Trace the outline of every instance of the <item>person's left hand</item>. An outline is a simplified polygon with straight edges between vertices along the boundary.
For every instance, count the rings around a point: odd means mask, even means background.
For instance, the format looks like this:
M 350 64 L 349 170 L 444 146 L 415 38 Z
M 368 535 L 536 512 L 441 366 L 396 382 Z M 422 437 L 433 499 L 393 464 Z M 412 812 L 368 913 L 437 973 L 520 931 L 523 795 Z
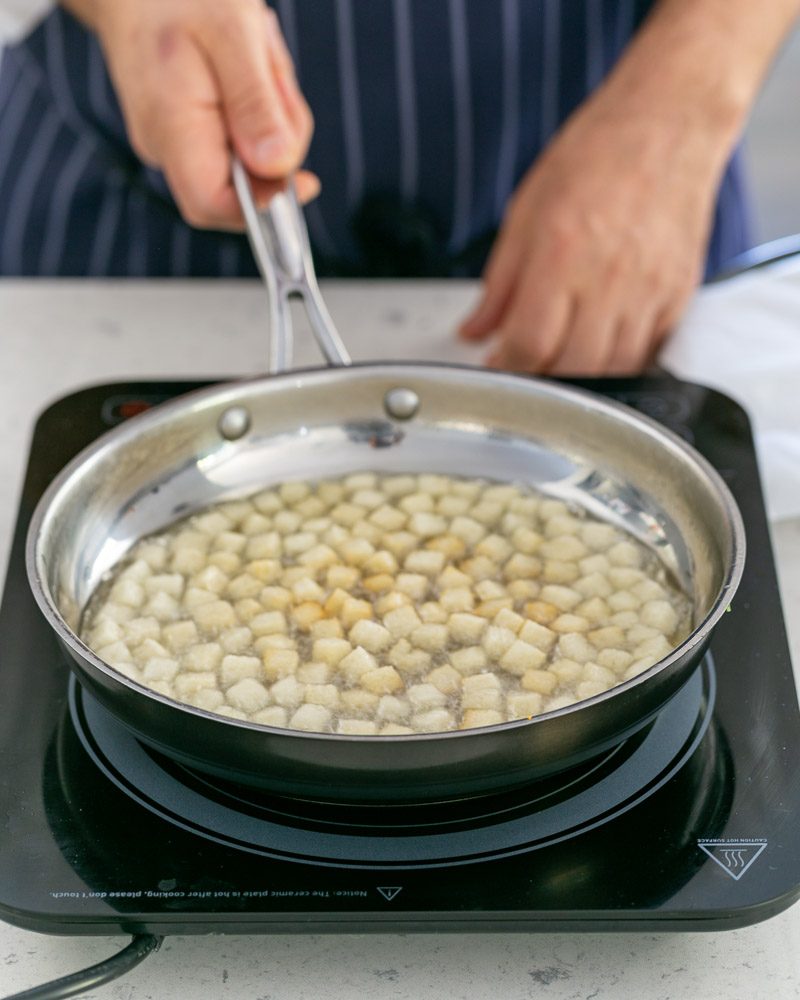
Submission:
M 702 275 L 714 199 L 724 154 L 712 135 L 689 127 L 673 110 L 667 115 L 616 95 L 599 92 L 569 120 L 521 182 L 510 203 L 484 274 L 484 294 L 476 309 L 460 328 L 463 338 L 479 341 L 495 333 L 496 342 L 486 361 L 490 366 L 558 375 L 627 375 L 642 371 L 680 316 Z

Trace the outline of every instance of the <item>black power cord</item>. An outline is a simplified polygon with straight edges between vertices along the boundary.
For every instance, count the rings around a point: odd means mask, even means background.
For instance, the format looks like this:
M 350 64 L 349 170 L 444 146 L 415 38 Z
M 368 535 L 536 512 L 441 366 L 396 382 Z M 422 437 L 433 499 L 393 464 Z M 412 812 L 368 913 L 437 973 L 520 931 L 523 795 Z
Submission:
M 107 983 L 128 972 L 160 947 L 164 938 L 148 934 L 134 935 L 129 944 L 122 950 L 109 958 L 87 968 L 58 979 L 7 997 L 3 1000 L 63 1000 Z

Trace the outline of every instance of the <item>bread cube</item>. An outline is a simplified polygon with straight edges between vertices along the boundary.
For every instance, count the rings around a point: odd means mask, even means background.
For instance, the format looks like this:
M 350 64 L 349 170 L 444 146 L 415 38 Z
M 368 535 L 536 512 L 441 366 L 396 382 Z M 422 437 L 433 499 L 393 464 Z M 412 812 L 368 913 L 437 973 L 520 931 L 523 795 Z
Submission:
M 487 533 L 486 528 L 480 521 L 470 516 L 457 516 L 452 519 L 448 529 L 449 533 L 463 540 L 468 546 L 472 547 L 476 546 Z
M 263 675 L 263 668 L 261 660 L 255 656 L 247 656 L 231 654 L 223 656 L 219 670 L 220 683 L 222 687 L 226 688 L 246 678 L 260 679 Z
M 219 667 L 223 654 L 222 646 L 217 643 L 203 643 L 193 645 L 186 649 L 183 654 L 182 660 L 183 670 L 201 673 L 214 672 Z
M 530 668 L 539 669 L 546 663 L 547 658 L 546 654 L 536 647 L 517 638 L 501 657 L 499 662 L 503 669 L 520 677 Z
M 431 683 L 421 683 L 408 686 L 406 694 L 414 712 L 422 712 L 437 708 L 444 707 L 447 703 L 447 697 L 441 690 Z
M 409 553 L 404 560 L 404 568 L 407 573 L 419 574 L 429 577 L 436 577 L 442 572 L 445 562 L 445 557 L 443 553 L 426 549 L 418 549 Z M 402 589 L 399 585 L 399 576 L 398 579 L 398 589 Z
M 213 712 L 217 711 L 225 702 L 224 693 L 217 688 L 200 688 L 193 694 L 185 697 L 183 700 L 195 707 L 206 711 Z
M 160 623 L 171 621 L 178 617 L 180 607 L 177 599 L 164 592 L 158 592 L 151 596 L 142 610 L 142 616 L 156 618 Z M 107 604 L 103 612 L 104 616 L 120 621 L 129 620 L 135 616 L 135 610 L 128 606 L 122 606 Z M 114 610 L 117 607 L 126 614 L 115 614 Z M 195 618 L 199 609 L 194 612 Z
M 488 663 L 487 654 L 482 646 L 471 646 L 452 651 L 449 655 L 449 661 L 452 667 L 462 675 L 467 676 L 476 674 L 485 669 Z
M 425 682 L 432 684 L 441 691 L 444 695 L 451 695 L 460 691 L 462 683 L 462 676 L 452 665 L 446 664 L 433 669 L 425 678 Z
M 143 675 L 145 682 L 158 681 L 167 681 L 171 682 L 177 675 L 179 668 L 179 664 L 177 660 L 167 657 L 152 657 L 144 664 Z
M 364 675 L 378 669 L 378 663 L 374 656 L 361 646 L 351 650 L 338 661 L 337 671 L 345 680 L 350 685 L 358 684 Z
M 599 572 L 592 572 L 584 575 L 574 583 L 574 589 L 585 597 L 608 597 L 612 593 L 613 589 L 606 575 Z
M 565 586 L 554 584 L 548 584 L 543 586 L 540 594 L 541 600 L 555 606 L 561 612 L 565 612 L 570 611 L 578 605 L 583 600 L 583 595 L 575 589 Z
M 288 629 L 287 619 L 282 611 L 267 611 L 255 616 L 249 621 L 249 626 L 254 636 L 258 637 L 276 633 L 286 633 Z
M 483 499 L 471 508 L 469 516 L 473 520 L 483 525 L 488 528 L 494 526 L 503 514 L 505 504 Z
M 314 641 L 312 647 L 312 661 L 325 663 L 331 667 L 335 667 L 346 656 L 352 651 L 352 643 L 345 639 L 331 638 L 322 638 Z
M 327 685 L 330 681 L 333 672 L 333 668 L 327 664 L 316 662 L 302 663 L 298 665 L 296 671 L 297 680 L 308 685 Z
M 409 637 L 414 647 L 432 652 L 438 652 L 446 648 L 449 641 L 449 631 L 446 625 L 430 623 L 421 624 L 412 631 Z
M 162 643 L 173 653 L 179 653 L 197 642 L 198 638 L 197 626 L 194 621 L 187 620 L 172 623 L 164 626 L 162 630 Z
M 442 607 L 448 614 L 471 611 L 475 605 L 475 599 L 471 589 L 467 587 L 455 587 L 443 591 L 440 596 L 439 601 Z
M 557 647 L 560 655 L 577 662 L 584 663 L 594 659 L 597 651 L 595 649 L 582 633 L 567 633 L 561 635 Z
M 299 663 L 299 655 L 295 650 L 283 649 L 265 649 L 261 655 L 261 661 L 263 668 L 262 674 L 268 682 L 274 682 L 287 676 L 291 676 L 297 672 Z
M 463 645 L 473 645 L 479 642 L 487 627 L 487 622 L 485 618 L 468 612 L 457 612 L 450 615 L 447 622 L 447 627 L 450 639 Z
M 289 728 L 312 732 L 331 732 L 332 716 L 329 708 L 319 704 L 311 704 L 307 703 L 302 705 L 293 713 L 289 722 Z
M 509 629 L 500 627 L 495 625 L 489 625 L 484 634 L 481 643 L 482 647 L 491 661 L 497 662 L 513 644 L 516 640 L 516 636 L 514 632 Z
M 443 732 L 455 729 L 456 721 L 452 713 L 443 708 L 435 708 L 415 713 L 410 720 L 412 730 L 416 732 Z
M 386 695 L 381 697 L 376 712 L 376 718 L 381 721 L 400 723 L 408 719 L 410 712 L 410 703 L 404 698 L 400 698 L 393 695 Z
M 530 719 L 542 713 L 544 705 L 542 694 L 533 691 L 511 693 L 506 697 L 507 719 L 512 720 L 526 718 Z
M 352 645 L 359 645 L 371 653 L 377 653 L 388 648 L 392 644 L 393 640 L 391 632 L 381 624 L 367 619 L 361 619 L 349 630 L 348 637 Z M 314 659 L 324 659 L 324 657 L 318 657 L 315 653 Z M 339 640 L 328 640 L 332 642 Z
M 525 691 L 533 692 L 543 695 L 551 695 L 559 683 L 559 679 L 552 671 L 535 668 L 531 668 L 524 673 L 521 677 L 520 684 Z M 574 665 L 579 668 L 575 673 L 575 680 L 579 676 L 581 676 L 580 665 Z
M 286 676 L 275 682 L 271 686 L 269 690 L 270 695 L 274 703 L 282 706 L 288 709 L 295 709 L 304 701 L 305 685 L 298 682 L 294 676 Z
M 351 719 L 340 719 L 337 724 L 336 731 L 340 735 L 363 736 L 377 735 L 378 730 L 376 723 L 363 719 Z
M 503 695 L 499 679 L 494 673 L 482 673 L 465 677 L 463 683 L 461 701 L 462 710 L 473 709 L 490 709 L 500 711 L 503 706 Z
M 239 654 L 248 651 L 253 644 L 254 638 L 250 629 L 246 626 L 236 626 L 231 628 L 223 630 L 218 636 L 218 644 L 225 653 Z
M 263 725 L 278 728 L 287 728 L 289 718 L 287 709 L 278 705 L 270 705 L 253 715 L 251 721 Z
M 281 534 L 277 531 L 273 530 L 254 535 L 248 536 L 244 551 L 244 555 L 247 560 L 271 560 L 280 559 L 283 552 L 283 542 Z
M 238 624 L 237 617 L 233 607 L 228 601 L 220 600 L 214 600 L 197 605 L 192 610 L 192 615 L 199 629 L 206 633 L 215 634 Z
M 250 716 L 264 707 L 270 702 L 270 694 L 263 684 L 252 678 L 245 678 L 228 688 L 225 695 L 228 704 Z
M 306 684 L 305 689 L 305 702 L 308 704 L 320 705 L 332 710 L 336 708 L 340 701 L 340 692 L 336 685 L 328 683 L 326 684 Z
M 678 614 L 668 600 L 655 599 L 646 601 L 639 611 L 640 619 L 642 623 L 657 629 L 666 636 L 672 635 L 675 631 L 679 622 Z
M 550 628 L 557 633 L 583 633 L 588 632 L 591 626 L 590 622 L 582 616 L 570 613 L 562 613 L 551 623 Z
M 501 724 L 505 721 L 503 715 L 499 710 L 491 709 L 470 708 L 464 711 L 462 715 L 461 729 L 469 729 Z
M 397 667 L 404 676 L 417 676 L 426 672 L 430 669 L 431 659 L 431 653 L 419 648 L 413 648 L 407 639 L 400 639 L 384 656 L 385 660 Z
M 558 680 L 562 684 L 568 685 L 572 684 L 582 677 L 583 668 L 583 664 L 571 659 L 565 657 L 561 657 L 553 662 L 549 667 L 549 672 L 553 674 Z
M 526 555 L 522 553 L 515 553 L 506 561 L 503 567 L 503 577 L 508 581 L 519 579 L 536 579 L 542 571 L 542 562 L 538 557 Z
M 406 637 L 412 634 L 418 627 L 422 627 L 421 620 L 412 606 L 404 605 L 387 613 L 383 619 L 383 623 L 394 639 Z
M 404 683 L 394 666 L 384 666 L 373 670 L 367 671 L 360 676 L 359 683 L 363 688 L 378 695 L 395 694 L 403 690 Z
M 408 726 L 406 726 L 394 723 L 385 723 L 379 730 L 379 735 L 384 736 L 389 736 L 410 735 L 414 734 L 414 730 Z
M 340 695 L 342 711 L 350 715 L 362 715 L 370 718 L 374 717 L 379 701 L 379 696 L 360 687 L 355 687 L 342 691 Z
M 139 608 L 144 604 L 146 596 L 146 591 L 142 584 L 132 579 L 119 579 L 110 590 L 109 597 L 110 599 L 124 605 L 134 608 Z M 158 593 L 157 587 L 154 591 L 148 591 L 148 593 Z M 183 584 L 183 579 L 181 578 L 181 584 Z
M 299 531 L 303 521 L 302 517 L 296 512 L 291 510 L 283 509 L 274 515 L 273 520 L 273 525 L 280 535 L 286 536 Z
M 119 638 L 124 634 L 125 640 L 130 646 L 135 646 L 148 638 L 158 640 L 161 635 L 161 625 L 154 617 L 140 617 L 132 619 L 121 626 L 116 623 L 110 622 L 103 623 L 92 632 L 93 639 L 90 645 L 104 645 Z M 109 636 L 105 641 L 101 641 L 104 635 Z

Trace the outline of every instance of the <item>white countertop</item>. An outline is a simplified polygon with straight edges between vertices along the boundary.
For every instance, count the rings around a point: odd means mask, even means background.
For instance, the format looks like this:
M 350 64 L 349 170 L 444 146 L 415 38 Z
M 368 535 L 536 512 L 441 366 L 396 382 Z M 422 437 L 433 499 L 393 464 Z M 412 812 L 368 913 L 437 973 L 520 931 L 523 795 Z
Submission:
M 160 951 L 122 979 L 86 995 L 99 998 L 260 998 L 274 1000 L 365 997 L 371 1000 L 436 997 L 571 1000 L 678 1000 L 770 1000 L 800 996 L 800 905 L 769 920 L 739 931 L 697 934 L 619 934 L 375 935 L 244 937 L 169 937 Z M 227 377 L 261 372 L 266 351 L 264 293 L 257 284 L 244 282 L 0 282 L 0 370 L 4 375 L 0 404 L 0 568 L 5 566 L 30 434 L 37 413 L 51 400 L 90 383 L 137 378 Z M 472 284 L 454 282 L 328 283 L 323 290 L 354 358 L 440 358 L 477 362 L 481 353 L 453 342 L 451 329 L 475 296 Z M 55 938 L 24 931 L 0 922 L 0 997 L 99 961 L 126 942 L 127 938 Z M 794 662 L 800 665 L 800 517 L 772 524 Z M 296 351 L 298 364 L 316 363 L 316 353 L 305 338 Z M 701 307 L 724 303 L 725 289 L 701 293 Z M 800 316 L 800 282 L 789 283 Z M 761 288 L 771 279 L 767 273 L 757 280 Z

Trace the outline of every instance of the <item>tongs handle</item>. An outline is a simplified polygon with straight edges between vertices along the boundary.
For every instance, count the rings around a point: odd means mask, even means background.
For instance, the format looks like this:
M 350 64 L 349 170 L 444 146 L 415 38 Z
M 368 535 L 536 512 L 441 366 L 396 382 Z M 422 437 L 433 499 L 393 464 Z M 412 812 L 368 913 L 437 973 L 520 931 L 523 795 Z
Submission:
M 351 360 L 324 302 L 317 281 L 304 217 L 291 180 L 286 192 L 274 195 L 264 211 L 257 208 L 247 172 L 238 157 L 234 156 L 232 164 L 233 182 L 245 219 L 249 241 L 258 267 L 267 288 L 270 314 L 270 334 L 268 364 L 268 374 L 277 374 L 292 367 L 293 335 L 289 298 L 293 295 L 302 298 L 315 339 L 328 364 L 335 366 L 349 365 Z

